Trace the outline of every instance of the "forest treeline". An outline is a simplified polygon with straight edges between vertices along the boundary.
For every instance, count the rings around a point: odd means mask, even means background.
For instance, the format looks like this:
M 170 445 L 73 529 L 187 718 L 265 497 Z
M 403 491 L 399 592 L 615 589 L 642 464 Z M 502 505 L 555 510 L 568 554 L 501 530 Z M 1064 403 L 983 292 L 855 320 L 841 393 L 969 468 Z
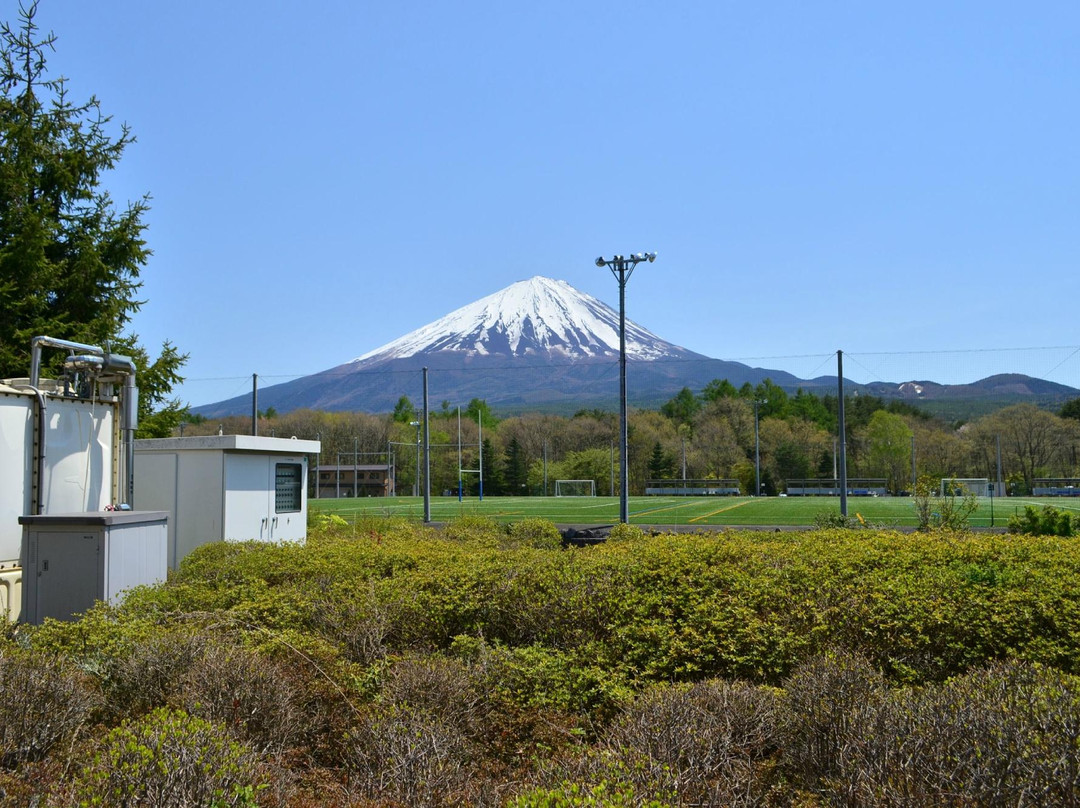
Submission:
M 713 380 L 697 395 L 687 387 L 656 410 L 631 409 L 628 418 L 629 493 L 640 495 L 649 479 L 738 479 L 742 492 L 753 492 L 755 482 L 755 444 L 759 455 L 763 494 L 783 493 L 789 480 L 833 477 L 838 466 L 838 398 L 801 390 L 791 395 L 769 380 L 737 388 L 726 380 Z M 856 394 L 844 398 L 848 478 L 883 478 L 894 494 L 910 490 L 913 473 L 918 476 L 998 479 L 998 460 L 1010 494 L 1028 494 L 1038 477 L 1080 477 L 1080 399 L 1068 402 L 1057 414 L 1028 403 L 1014 404 L 964 424 L 949 423 L 903 401 Z M 481 467 L 485 495 L 552 494 L 556 479 L 593 479 L 599 495 L 618 493 L 619 414 L 597 409 L 582 410 L 570 416 L 540 413 L 498 418 L 485 401 L 476 399 L 463 408 L 444 401 L 430 413 L 431 476 L 434 495 L 457 490 L 460 466 L 466 493 L 477 492 Z M 322 440 L 322 465 L 382 464 L 391 455 L 398 491 L 411 491 L 417 472 L 420 412 L 404 395 L 390 414 L 301 410 L 279 415 L 271 409 L 259 414 L 259 434 Z M 209 421 L 197 419 L 184 425 L 184 434 L 250 433 L 250 415 Z

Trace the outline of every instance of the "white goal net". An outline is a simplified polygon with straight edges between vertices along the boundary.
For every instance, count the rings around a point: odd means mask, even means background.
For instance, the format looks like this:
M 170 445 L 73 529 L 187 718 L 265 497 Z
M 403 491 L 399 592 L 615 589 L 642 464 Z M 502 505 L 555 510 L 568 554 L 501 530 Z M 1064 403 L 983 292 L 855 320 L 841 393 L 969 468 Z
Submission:
M 587 480 L 555 480 L 555 497 L 581 496 L 596 496 L 595 485 L 595 481 L 591 479 Z
M 980 497 L 989 496 L 989 478 L 942 478 L 941 483 L 941 497 L 951 492 L 958 496 L 973 495 Z

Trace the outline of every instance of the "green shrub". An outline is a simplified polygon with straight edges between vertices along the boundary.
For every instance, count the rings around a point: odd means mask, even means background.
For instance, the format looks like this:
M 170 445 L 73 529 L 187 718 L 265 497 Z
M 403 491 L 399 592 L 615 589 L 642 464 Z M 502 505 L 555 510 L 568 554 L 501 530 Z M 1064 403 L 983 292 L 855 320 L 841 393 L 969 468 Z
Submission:
M 319 513 L 311 511 L 308 518 L 308 527 L 325 531 L 331 528 L 347 528 L 349 524 L 346 520 L 337 514 Z
M 405 805 L 449 805 L 466 803 L 459 796 L 467 787 L 473 757 L 462 733 L 427 710 L 403 704 L 377 705 L 371 706 L 348 736 L 351 754 L 346 763 L 353 789 L 366 800 Z
M 171 697 L 180 689 L 181 682 L 206 651 L 209 639 L 205 634 L 189 630 L 161 630 L 157 633 L 134 644 L 126 654 L 113 656 L 100 672 L 109 705 L 114 715 L 134 717 L 166 705 Z
M 1043 667 L 1021 662 L 1004 662 L 971 672 L 942 686 L 875 694 L 853 722 L 840 732 L 843 741 L 837 760 L 838 777 L 825 784 L 825 791 L 847 804 L 875 805 L 884 793 L 897 805 L 1076 805 L 1080 796 L 1080 680 Z
M 347 658 L 361 665 L 370 665 L 386 657 L 388 653 L 388 644 L 398 625 L 392 605 L 381 600 L 374 584 L 352 586 L 347 592 L 334 591 L 318 598 L 312 603 L 310 625 L 324 637 L 339 647 Z
M 493 519 L 488 517 L 473 515 L 464 515 L 447 522 L 442 533 L 448 541 L 490 545 L 499 545 L 506 534 L 505 528 Z
M 484 687 L 469 666 L 457 659 L 435 656 L 411 655 L 394 661 L 383 674 L 379 697 L 383 703 L 422 710 L 435 717 L 441 722 L 466 737 L 477 740 L 487 735 L 489 717 L 493 710 L 492 694 Z
M 221 726 L 187 714 L 162 708 L 110 731 L 101 742 L 91 762 L 85 765 L 77 776 L 74 791 L 80 806 L 123 806 L 152 805 L 158 808 L 186 808 L 190 806 L 255 806 L 254 796 L 259 787 L 251 773 L 256 758 L 242 745 L 230 739 L 226 730 Z
M 608 535 L 608 541 L 614 542 L 631 541 L 641 541 L 645 536 L 644 531 L 639 527 L 626 523 L 620 523 L 612 526 Z
M 1074 535 L 1075 530 L 1071 514 L 1059 510 L 1051 505 L 1044 505 L 1040 510 L 1031 505 L 1026 505 L 1023 514 L 1012 515 L 1008 521 L 1008 529 L 1009 533 L 1039 536 L 1045 535 L 1066 537 Z
M 965 487 L 952 480 L 944 496 L 938 495 L 938 480 L 927 475 L 919 476 L 916 483 L 913 501 L 916 510 L 918 529 L 924 531 L 932 529 L 959 531 L 967 529 L 970 517 L 978 507 L 978 498 Z
M 836 512 L 820 512 L 814 516 L 813 523 L 816 528 L 821 529 L 882 529 L 882 526 L 874 523 L 868 522 L 858 513 L 853 516 L 847 516 Z
M 528 518 L 510 524 L 509 533 L 512 540 L 523 545 L 543 549 L 559 549 L 562 545 L 562 535 L 550 520 L 535 518 Z
M 278 755 L 296 746 L 305 734 L 305 716 L 300 707 L 300 700 L 284 667 L 245 648 L 218 642 L 208 645 L 179 681 L 177 690 L 170 700 L 190 714 L 221 724 L 256 753 Z
M 123 609 L 98 602 L 77 620 L 65 621 L 46 619 L 40 626 L 22 626 L 21 641 L 30 647 L 43 653 L 64 656 L 89 673 L 104 677 L 116 660 L 130 654 L 135 647 L 160 633 L 160 628 L 155 620 L 138 609 Z M 165 587 L 142 588 L 132 592 L 136 599 L 151 592 L 157 593 L 165 591 Z
M 42 759 L 59 745 L 71 740 L 82 731 L 100 702 L 100 697 L 89 678 L 78 671 L 71 662 L 54 654 L 23 651 L 3 646 L 0 650 L 0 766 L 11 767 L 25 761 Z
M 813 523 L 816 528 L 823 529 L 850 528 L 857 527 L 858 523 L 850 517 L 834 511 L 824 511 L 814 515 Z
M 678 794 L 681 801 L 693 804 L 732 805 L 755 794 L 759 800 L 768 789 L 759 775 L 759 765 L 775 748 L 776 700 L 773 691 L 741 682 L 710 680 L 687 686 L 657 686 L 645 691 L 618 716 L 601 740 L 602 759 L 623 761 L 626 778 L 639 793 Z M 611 775 L 608 765 L 601 769 Z
M 786 768 L 811 784 L 836 775 L 839 770 L 839 760 L 857 717 L 885 687 L 884 677 L 863 657 L 843 651 L 831 651 L 808 660 L 798 667 L 784 683 L 784 695 L 781 701 L 777 730 Z
M 609 670 L 597 664 L 595 659 L 582 659 L 578 654 L 540 645 L 510 647 L 488 644 L 486 640 L 460 635 L 453 642 L 450 652 L 465 662 L 482 689 L 508 704 L 566 714 L 586 714 L 598 719 L 609 717 L 632 694 L 624 676 L 617 670 Z
M 536 789 L 518 796 L 507 803 L 507 808 L 669 808 L 673 803 L 651 799 L 645 801 L 636 795 L 632 787 L 624 785 L 613 785 L 605 781 L 592 786 L 583 786 L 577 783 L 565 782 L 559 786 L 549 789 Z

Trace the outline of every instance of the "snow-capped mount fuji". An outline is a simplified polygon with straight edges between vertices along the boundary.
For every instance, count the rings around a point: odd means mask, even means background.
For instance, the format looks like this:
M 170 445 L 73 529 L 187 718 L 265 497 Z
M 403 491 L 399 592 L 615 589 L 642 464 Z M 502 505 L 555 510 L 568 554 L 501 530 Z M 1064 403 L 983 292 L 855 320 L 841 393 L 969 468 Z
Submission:
M 538 276 L 511 285 L 352 360 L 323 372 L 259 390 L 259 406 L 286 412 L 299 408 L 388 412 L 404 394 L 419 406 L 422 400 L 421 367 L 429 367 L 429 401 L 466 404 L 476 397 L 504 411 L 537 409 L 568 410 L 595 407 L 618 407 L 619 314 L 606 303 L 579 291 L 565 281 Z M 636 406 L 657 406 L 686 386 L 696 390 L 715 378 L 727 378 L 736 384 L 761 382 L 767 376 L 780 385 L 798 384 L 798 379 L 786 372 L 757 369 L 743 364 L 712 359 L 672 344 L 627 318 L 628 398 Z M 193 408 L 196 413 L 210 417 L 250 412 L 250 397 L 241 397 Z
M 619 315 L 610 306 L 576 289 L 564 281 L 537 276 L 517 283 L 459 309 L 434 322 L 355 359 L 353 363 L 370 364 L 444 351 L 454 351 L 466 356 L 505 356 L 576 360 L 619 356 Z M 628 359 L 653 360 L 685 357 L 687 351 L 664 340 L 633 322 L 626 320 L 626 348 Z
M 259 405 L 283 413 L 302 408 L 338 411 L 390 412 L 404 394 L 418 407 L 423 397 L 421 368 L 429 368 L 429 403 L 466 404 L 476 397 L 505 413 L 543 410 L 568 412 L 596 407 L 614 410 L 618 408 L 619 348 L 618 313 L 609 306 L 562 281 L 539 276 L 513 284 L 350 361 L 312 375 L 259 390 Z M 713 359 L 671 343 L 627 319 L 628 399 L 632 406 L 655 408 L 686 387 L 697 392 L 714 379 L 727 379 L 737 387 L 747 382 L 754 386 L 767 378 L 791 392 L 801 387 L 810 391 L 832 393 L 837 389 L 835 375 L 802 380 L 785 371 L 757 368 L 736 362 Z M 927 381 L 898 384 L 883 382 L 849 386 L 883 397 L 925 401 L 989 396 L 1007 403 L 1018 400 L 1063 401 L 1080 393 L 1063 385 L 1015 375 L 992 377 L 970 385 L 941 385 Z M 251 399 L 248 395 L 193 408 L 193 412 L 210 418 L 250 413 Z

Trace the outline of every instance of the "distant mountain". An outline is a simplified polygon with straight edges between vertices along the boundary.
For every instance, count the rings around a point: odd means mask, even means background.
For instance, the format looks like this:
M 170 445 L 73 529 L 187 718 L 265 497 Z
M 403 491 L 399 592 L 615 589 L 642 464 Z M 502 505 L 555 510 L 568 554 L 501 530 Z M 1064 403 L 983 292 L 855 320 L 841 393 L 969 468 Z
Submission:
M 322 372 L 259 390 L 259 406 L 285 412 L 300 408 L 385 412 L 393 409 L 402 394 L 421 404 L 420 368 L 429 367 L 429 398 L 432 403 L 446 400 L 462 405 L 477 397 L 500 411 L 557 410 L 618 406 L 619 314 L 606 304 L 561 281 L 538 276 L 511 285 L 389 343 Z M 756 368 L 740 363 L 713 359 L 670 343 L 628 319 L 626 323 L 628 398 L 634 406 L 656 407 L 686 387 L 696 391 L 715 379 L 727 379 L 737 386 L 747 382 L 755 385 L 767 378 L 782 388 L 834 392 L 836 377 L 801 380 L 785 371 Z M 917 400 L 943 396 L 952 388 L 928 381 L 899 384 L 876 383 L 862 388 L 876 395 Z M 1077 394 L 1073 389 L 1023 376 L 1005 376 L 988 379 L 965 388 L 992 383 L 1016 397 L 1047 384 Z M 250 412 L 249 395 L 194 408 L 194 412 L 211 418 Z M 861 387 L 849 382 L 852 392 Z
M 1074 397 L 1079 391 L 1065 385 L 1020 374 L 997 374 L 969 384 L 957 385 L 944 385 L 929 381 L 906 382 L 899 385 L 875 382 L 865 386 L 868 391 L 876 395 L 911 400 L 924 400 L 968 398 L 1009 398 L 1014 397 L 1038 399 L 1050 399 Z
M 577 290 L 564 281 L 537 276 L 517 283 L 461 308 L 430 324 L 355 359 L 350 363 L 370 369 L 385 362 L 444 352 L 466 357 L 520 357 L 559 361 L 581 361 L 617 357 L 619 352 L 618 314 L 606 304 Z M 705 358 L 666 341 L 627 319 L 626 328 L 626 347 L 628 359 L 652 361 L 666 359 Z

